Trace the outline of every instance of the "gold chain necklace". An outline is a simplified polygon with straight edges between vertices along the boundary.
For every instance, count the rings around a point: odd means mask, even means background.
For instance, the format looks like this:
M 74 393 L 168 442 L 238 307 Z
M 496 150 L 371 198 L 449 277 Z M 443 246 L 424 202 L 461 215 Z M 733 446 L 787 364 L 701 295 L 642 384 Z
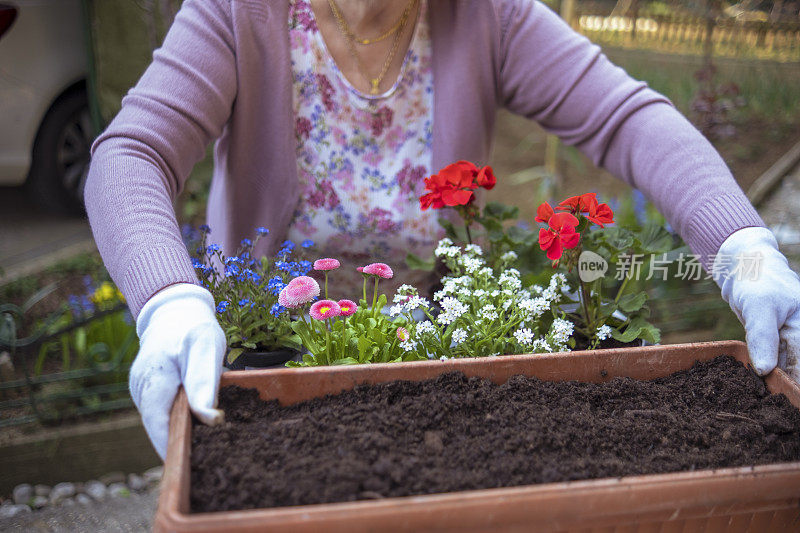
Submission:
M 388 55 L 377 77 L 373 78 L 368 75 L 362 61 L 355 48 L 355 41 L 353 36 L 346 24 L 334 0 L 328 0 L 332 12 L 337 21 L 338 28 L 345 38 L 349 51 L 353 58 L 361 74 L 370 84 L 370 95 L 379 95 L 379 87 L 391 64 L 399 46 L 408 17 L 411 11 L 411 7 L 415 6 L 417 0 L 411 0 L 411 1 L 401 17 L 398 28 L 395 32 L 395 37 Z
M 382 34 L 374 38 L 358 38 L 346 22 L 341 12 L 335 2 L 331 2 L 331 9 L 338 23 L 349 36 L 354 40 L 356 44 L 367 45 L 376 43 L 384 40 L 399 30 L 407 19 L 415 0 L 411 0 L 406 7 L 398 20 L 392 27 Z

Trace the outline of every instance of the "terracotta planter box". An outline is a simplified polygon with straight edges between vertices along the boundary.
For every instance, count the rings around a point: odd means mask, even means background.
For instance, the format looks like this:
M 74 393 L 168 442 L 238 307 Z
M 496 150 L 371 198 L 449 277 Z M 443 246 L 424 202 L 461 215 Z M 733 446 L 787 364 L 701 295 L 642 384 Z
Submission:
M 259 530 L 300 532 L 407 531 L 749 531 L 800 531 L 800 462 L 736 468 L 568 482 L 354 502 L 214 513 L 189 514 L 191 421 L 185 395 L 181 392 L 173 407 L 168 454 L 155 524 L 155 531 L 254 531 Z M 600 382 L 624 375 L 639 380 L 660 377 L 691 366 L 696 361 L 727 354 L 747 363 L 746 345 L 740 342 L 723 342 L 629 348 L 560 354 L 534 355 L 396 364 L 232 372 L 223 375 L 222 384 L 257 388 L 264 399 L 278 398 L 284 405 L 351 388 L 360 383 L 377 383 L 401 379 L 424 380 L 455 369 L 469 376 L 483 376 L 500 384 L 516 373 L 553 381 L 573 380 Z M 778 369 L 765 380 L 770 391 L 784 394 L 800 409 L 800 387 Z

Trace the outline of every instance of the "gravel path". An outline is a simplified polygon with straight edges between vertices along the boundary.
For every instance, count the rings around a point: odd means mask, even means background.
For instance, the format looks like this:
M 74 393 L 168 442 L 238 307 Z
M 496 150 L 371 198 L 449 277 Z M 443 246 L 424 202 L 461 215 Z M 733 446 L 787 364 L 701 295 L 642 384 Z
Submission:
M 156 510 L 158 489 L 153 489 L 143 493 L 133 493 L 128 496 L 98 501 L 66 507 L 52 507 L 0 520 L 0 531 L 52 532 L 133 532 L 150 531 Z

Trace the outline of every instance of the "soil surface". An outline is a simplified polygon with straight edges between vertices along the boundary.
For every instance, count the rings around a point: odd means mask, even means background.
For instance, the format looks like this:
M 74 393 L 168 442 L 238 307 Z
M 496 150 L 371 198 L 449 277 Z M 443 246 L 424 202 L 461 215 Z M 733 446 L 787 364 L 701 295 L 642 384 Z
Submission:
M 398 381 L 373 386 L 365 384 L 350 391 L 284 407 L 276 401 L 261 402 L 256 391 L 226 386 L 219 395 L 228 422 L 215 428 L 196 424 L 193 430 L 191 466 L 191 505 L 194 512 L 276 507 L 392 497 L 573 480 L 783 462 L 800 460 L 800 414 L 783 395 L 770 395 L 761 379 L 731 357 L 723 356 L 669 376 L 647 382 L 618 377 L 602 384 L 545 381 L 516 375 L 503 385 L 453 372 L 422 382 Z

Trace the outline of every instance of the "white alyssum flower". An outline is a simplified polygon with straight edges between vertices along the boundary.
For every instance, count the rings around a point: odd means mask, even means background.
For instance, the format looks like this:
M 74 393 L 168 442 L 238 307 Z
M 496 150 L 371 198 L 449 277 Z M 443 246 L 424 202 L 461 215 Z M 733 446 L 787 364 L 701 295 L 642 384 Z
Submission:
M 436 333 L 436 328 L 430 321 L 426 320 L 417 324 L 416 325 L 416 333 L 420 335 Z
M 484 264 L 483 259 L 476 257 L 463 257 L 462 261 L 461 261 L 467 273 L 472 274 L 478 271 Z
M 502 287 L 507 290 L 511 290 L 515 291 L 521 289 L 522 283 L 519 277 L 519 272 L 515 269 L 508 269 L 500 274 L 499 282 Z
M 468 311 L 468 306 L 452 297 L 447 297 L 442 300 L 441 305 L 443 310 L 436 319 L 440 325 L 449 325 L 461 316 Z
M 548 285 L 552 288 L 556 288 L 567 283 L 567 279 L 565 275 L 560 272 L 556 272 L 551 278 Z
M 496 320 L 499 316 L 494 305 L 492 304 L 488 304 L 480 309 L 478 316 L 481 321 L 486 321 L 490 322 Z
M 417 295 L 411 295 L 406 301 L 402 303 L 403 310 L 406 312 L 412 312 L 419 308 L 429 308 L 430 304 L 427 299 L 421 297 Z
M 514 300 L 510 299 L 503 301 L 502 306 L 504 311 L 508 311 L 509 308 L 515 303 Z
M 556 317 L 553 322 L 551 329 L 551 337 L 554 343 L 558 345 L 566 345 L 566 344 L 573 332 L 574 326 L 570 321 Z
M 528 328 L 520 328 L 513 333 L 513 335 L 519 344 L 526 346 L 532 344 L 534 335 L 532 331 Z
M 541 285 L 535 284 L 530 287 L 530 292 L 535 295 L 542 294 L 542 293 L 544 289 Z
M 391 317 L 395 317 L 403 313 L 403 306 L 401 305 L 395 305 L 390 308 L 389 313 Z
M 550 307 L 550 302 L 542 296 L 534 298 L 528 298 L 524 299 L 519 302 L 519 307 L 528 313 L 534 318 L 537 318 L 543 315 Z
M 454 246 L 452 241 L 448 238 L 443 238 L 445 239 L 440 240 L 434 252 L 437 257 L 458 257 L 460 254 L 460 249 L 458 246 Z
M 453 343 L 457 345 L 462 343 L 466 340 L 467 336 L 467 332 L 462 328 L 458 328 L 453 331 L 451 339 Z
M 596 333 L 597 339 L 601 341 L 608 339 L 611 335 L 612 331 L 611 327 L 605 324 L 598 328 Z
M 518 255 L 513 251 L 509 251 L 505 253 L 500 257 L 500 261 L 506 262 L 510 262 L 515 261 L 518 257 Z
M 533 349 L 536 351 L 540 351 L 550 353 L 552 353 L 553 350 L 548 343 L 546 339 L 542 338 L 538 338 L 533 343 Z
M 448 357 L 443 355 L 443 356 L 440 357 L 440 360 L 443 361 L 447 361 L 448 359 Z
M 492 297 L 496 297 L 500 295 L 500 290 L 495 289 L 490 292 L 490 296 Z
M 406 341 L 400 342 L 399 346 L 407 352 L 412 351 L 416 348 L 417 342 L 409 338 Z
M 547 300 L 547 301 L 556 302 L 560 299 L 560 296 L 555 288 L 551 287 L 542 290 L 541 297 Z
M 486 291 L 483 289 L 477 289 L 472 292 L 473 297 L 480 298 L 486 295 L 487 295 L 487 291 Z
M 465 252 L 472 253 L 479 256 L 483 255 L 483 251 L 481 247 L 475 244 L 469 244 L 465 246 Z
M 489 267 L 483 267 L 477 272 L 476 277 L 487 278 L 491 278 L 495 275 L 494 274 L 493 270 Z
M 410 285 L 406 284 L 402 284 L 397 290 L 397 294 L 407 294 L 409 295 L 414 294 L 418 294 L 418 290 L 414 287 Z

